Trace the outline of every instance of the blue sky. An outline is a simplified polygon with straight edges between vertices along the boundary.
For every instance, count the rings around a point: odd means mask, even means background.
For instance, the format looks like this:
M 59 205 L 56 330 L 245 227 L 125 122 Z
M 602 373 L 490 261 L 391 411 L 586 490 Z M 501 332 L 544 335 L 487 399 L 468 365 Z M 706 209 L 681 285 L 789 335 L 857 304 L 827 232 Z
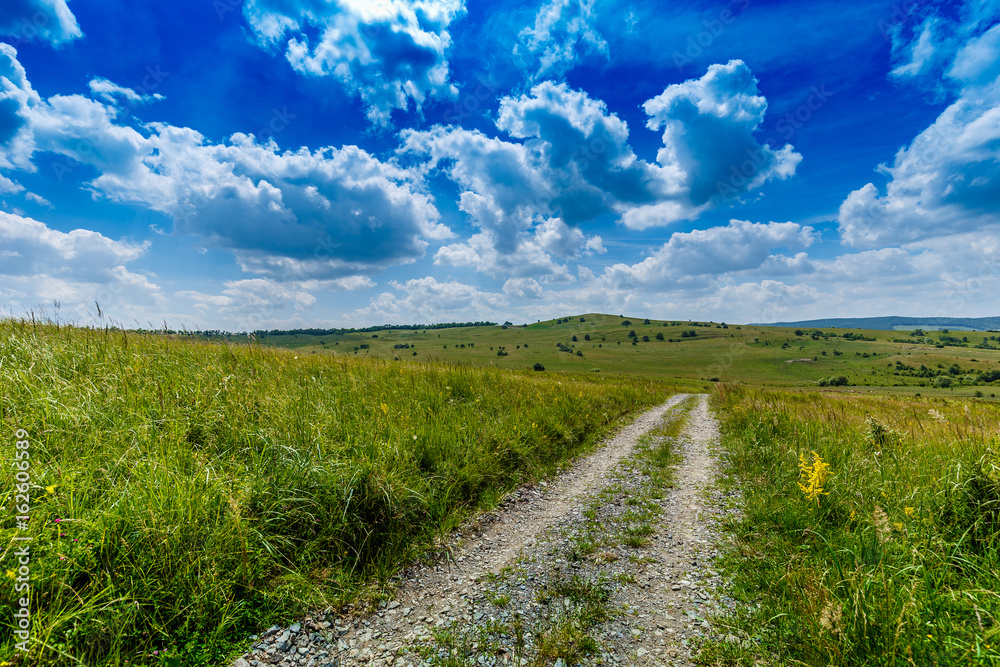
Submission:
M 489 319 L 525 322 L 591 311 L 740 322 L 871 315 L 996 315 L 1000 277 L 1000 2 L 685 2 L 389 0 L 181 0 L 166 4 L 16 0 L 0 5 L 0 307 L 17 316 L 32 310 L 86 324 L 101 311 L 124 325 L 240 330 Z

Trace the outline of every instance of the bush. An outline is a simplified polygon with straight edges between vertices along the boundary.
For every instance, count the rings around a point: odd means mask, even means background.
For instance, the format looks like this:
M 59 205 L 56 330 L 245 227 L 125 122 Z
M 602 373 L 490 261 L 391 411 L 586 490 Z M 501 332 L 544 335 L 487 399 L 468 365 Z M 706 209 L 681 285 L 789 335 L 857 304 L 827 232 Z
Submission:
M 534 372 L 535 371 L 544 371 L 545 369 L 544 365 L 538 362 L 536 362 L 533 367 Z

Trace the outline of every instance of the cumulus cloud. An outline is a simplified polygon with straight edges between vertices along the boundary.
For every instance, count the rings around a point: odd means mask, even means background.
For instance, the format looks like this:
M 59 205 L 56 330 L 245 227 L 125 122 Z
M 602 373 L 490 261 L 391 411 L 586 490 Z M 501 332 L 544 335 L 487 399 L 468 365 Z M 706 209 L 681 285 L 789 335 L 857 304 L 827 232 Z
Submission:
M 399 322 L 472 321 L 482 319 L 484 313 L 496 313 L 505 306 L 505 298 L 500 294 L 482 291 L 475 286 L 455 281 L 439 281 L 431 276 L 391 283 L 395 292 L 384 292 L 373 298 L 367 307 L 358 310 L 348 316 L 349 320 L 359 322 Z
M 547 81 L 534 86 L 528 95 L 502 98 L 496 126 L 513 140 L 488 137 L 477 130 L 437 126 L 427 131 L 403 131 L 402 153 L 427 156 L 426 168 L 440 168 L 462 188 L 460 207 L 481 231 L 474 239 L 440 249 L 436 258 L 438 262 L 479 266 L 481 270 L 495 274 L 510 269 L 509 254 L 538 257 L 520 267 L 535 266 L 537 275 L 556 266 L 543 258 L 548 254 L 567 259 L 582 251 L 601 252 L 603 242 L 576 230 L 601 215 L 612 214 L 628 227 L 641 229 L 697 217 L 718 195 L 720 179 L 727 179 L 725 189 L 745 194 L 773 178 L 784 178 L 793 174 L 800 158 L 789 145 L 778 151 L 759 145 L 753 135 L 766 109 L 766 101 L 758 93 L 755 80 L 742 62 L 734 61 L 725 66 L 713 66 L 703 78 L 668 87 L 663 94 L 645 103 L 651 129 L 664 128 L 664 146 L 655 165 L 638 158 L 629 144 L 628 124 L 609 112 L 605 104 L 567 86 Z M 753 172 L 734 182 L 729 172 L 740 169 L 749 161 Z M 542 228 L 560 220 L 558 231 Z
M 0 43 L 0 169 L 33 169 L 30 160 L 33 145 L 28 119 L 29 108 L 39 102 L 39 96 L 32 88 L 25 71 L 17 58 L 17 50 L 8 44 Z
M 71 309 L 84 310 L 97 301 L 104 306 L 128 307 L 145 304 L 160 305 L 164 301 L 159 288 L 144 276 L 129 271 L 125 265 L 142 257 L 148 249 L 149 243 L 138 244 L 125 240 L 116 241 L 90 230 L 79 229 L 66 233 L 53 229 L 36 220 L 0 211 L 0 277 L 6 288 L 9 307 L 25 310 L 56 299 Z
M 889 75 L 899 81 L 914 83 L 938 98 L 953 95 L 960 89 L 959 80 L 969 81 L 968 77 L 961 71 L 979 56 L 991 62 L 982 64 L 996 65 L 996 59 L 991 57 L 993 49 L 984 44 L 996 39 L 996 35 L 982 39 L 1000 17 L 1000 4 L 994 0 L 980 1 L 957 5 L 952 15 L 944 15 L 932 6 L 910 8 L 920 21 L 899 21 L 890 26 L 886 32 L 891 41 L 894 67 Z M 962 57 L 956 58 L 958 51 L 967 51 Z
M 80 229 L 67 233 L 51 229 L 42 222 L 0 211 L 0 247 L 4 253 L 3 274 L 10 276 L 30 276 L 42 273 L 90 281 L 109 280 L 113 270 L 144 255 L 149 244 L 136 244 L 125 241 L 114 241 L 96 232 Z
M 728 313 L 731 321 L 767 323 L 786 319 L 791 312 L 801 312 L 805 308 L 821 300 L 823 295 L 816 287 L 806 284 L 788 284 L 781 281 L 766 279 L 758 282 L 747 282 L 720 286 L 712 295 L 699 298 L 692 303 L 692 307 L 696 310 L 709 313 Z
M 96 169 L 99 175 L 87 184 L 96 197 L 142 205 L 172 217 L 175 232 L 200 236 L 210 246 L 233 251 L 245 271 L 285 279 L 327 279 L 379 271 L 388 266 L 412 261 L 424 255 L 429 240 L 446 240 L 452 232 L 438 222 L 439 213 L 412 173 L 391 165 L 354 146 L 281 152 L 275 143 L 260 144 L 244 134 L 235 134 L 225 143 L 213 143 L 194 130 L 158 123 L 145 124 L 140 130 L 117 123 L 118 106 L 77 95 L 55 96 L 43 101 L 33 92 L 11 48 L 0 44 L 0 84 L 14 102 L 15 134 L 8 142 L 10 150 L 0 150 L 0 167 L 34 168 L 29 160 L 34 152 L 48 152 L 63 156 L 52 164 L 58 178 L 84 164 Z M 94 92 L 100 97 L 133 99 L 115 84 L 98 82 Z
M 280 153 L 274 144 L 261 145 L 244 135 L 234 135 L 227 144 L 210 144 L 195 132 L 157 124 L 130 170 L 107 171 L 91 183 L 94 190 L 111 199 L 143 203 L 174 217 L 176 232 L 198 234 L 214 246 L 232 250 L 245 270 L 275 277 L 324 278 L 378 271 L 388 266 L 412 261 L 424 255 L 429 239 L 444 240 L 452 233 L 438 222 L 438 213 L 428 196 L 419 191 L 408 173 L 379 161 L 364 150 L 352 146 Z
M 537 80 L 552 77 L 560 77 L 573 68 L 580 59 L 588 55 L 608 55 L 608 45 L 597 29 L 594 8 L 595 0 L 551 0 L 539 9 L 532 27 L 526 27 L 520 32 L 514 52 L 525 68 L 534 70 L 533 78 Z
M 0 36 L 10 37 L 19 42 L 25 42 L 38 40 L 47 42 L 56 46 L 81 37 L 82 33 L 75 17 L 70 10 L 65 0 L 5 0 L 0 6 Z
M 881 167 L 890 180 L 882 193 L 872 182 L 851 193 L 840 207 L 838 221 L 843 242 L 851 246 L 864 247 L 901 243 L 977 229 L 996 228 L 1000 220 L 1000 104 L 1000 24 L 955 46 L 948 56 L 947 77 L 958 88 L 957 97 L 930 126 L 896 154 L 893 165 Z M 945 57 L 939 45 L 937 58 Z
M 749 221 L 731 220 L 727 226 L 674 234 L 662 247 L 644 260 L 634 265 L 616 264 L 606 269 L 605 278 L 619 287 L 641 286 L 654 287 L 673 287 L 683 283 L 704 282 L 704 276 L 715 276 L 757 269 L 768 263 L 772 269 L 781 266 L 806 271 L 812 269 L 804 255 L 791 258 L 772 255 L 775 249 L 799 250 L 810 247 L 816 238 L 814 229 L 791 222 L 753 223 Z
M 757 88 L 757 81 L 742 61 L 734 60 L 725 65 L 711 65 L 703 77 L 668 86 L 662 94 L 646 102 L 643 107 L 648 116 L 647 127 L 653 130 L 663 130 L 663 146 L 656 155 L 659 164 L 682 176 L 688 207 L 699 210 L 715 199 L 737 196 L 751 192 L 770 180 L 787 178 L 794 174 L 802 157 L 788 144 L 777 151 L 759 143 L 754 135 L 764 118 L 768 104 Z M 641 207 L 627 212 L 623 220 L 626 225 L 636 228 L 650 227 L 661 216 L 678 215 L 671 207 L 654 206 L 650 208 Z
M 448 26 L 465 13 L 464 0 L 388 0 L 384 2 L 366 2 L 355 0 L 331 0 L 327 2 L 308 0 L 246 0 L 243 15 L 263 44 L 282 48 L 289 63 L 300 73 L 318 76 L 333 76 L 364 101 L 370 121 L 385 126 L 393 110 L 408 108 L 411 100 L 418 110 L 429 96 L 453 98 L 457 89 L 449 81 L 448 50 L 451 44 Z

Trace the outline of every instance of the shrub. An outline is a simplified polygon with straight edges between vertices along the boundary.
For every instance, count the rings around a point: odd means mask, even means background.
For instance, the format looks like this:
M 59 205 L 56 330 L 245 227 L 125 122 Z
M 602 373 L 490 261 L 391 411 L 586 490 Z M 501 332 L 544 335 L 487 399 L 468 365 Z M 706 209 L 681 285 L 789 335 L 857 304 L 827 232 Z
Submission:
M 545 369 L 544 365 L 538 362 L 536 362 L 533 367 L 534 372 L 535 371 L 544 371 Z

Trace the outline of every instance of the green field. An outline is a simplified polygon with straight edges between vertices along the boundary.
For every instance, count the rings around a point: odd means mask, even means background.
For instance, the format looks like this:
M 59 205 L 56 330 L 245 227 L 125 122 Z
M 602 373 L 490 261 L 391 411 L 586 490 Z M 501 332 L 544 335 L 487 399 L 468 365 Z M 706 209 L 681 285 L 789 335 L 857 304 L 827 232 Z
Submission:
M 10 568 L 18 536 L 30 536 L 33 631 L 42 648 L 31 657 L 36 665 L 218 665 L 253 632 L 313 608 L 377 598 L 389 577 L 439 535 L 475 511 L 492 506 L 510 488 L 552 472 L 569 459 L 589 449 L 636 411 L 663 401 L 673 390 L 663 382 L 587 375 L 576 378 L 528 372 L 299 353 L 257 346 L 201 343 L 115 331 L 81 329 L 0 320 L 0 452 L 4 513 L 0 522 Z M 12 580 L 0 600 L 0 661 L 18 660 L 11 624 L 16 598 Z M 30 484 L 18 490 L 14 465 L 18 432 L 27 434 Z M 31 505 L 27 530 L 17 527 L 15 506 Z
M 996 333 L 811 330 L 586 314 L 526 325 L 259 336 L 257 340 L 77 328 L 17 320 L 0 320 L 0 443 L 5 513 L 0 521 L 9 564 L 19 536 L 30 535 L 33 629 L 42 646 L 31 665 L 219 665 L 264 627 L 294 619 L 310 608 L 372 602 L 387 594 L 389 578 L 444 533 L 526 481 L 550 475 L 640 411 L 679 391 L 712 392 L 725 432 L 726 482 L 744 491 L 745 520 L 731 527 L 735 547 L 726 561 L 749 611 L 732 623 L 732 631 L 748 639 L 743 649 L 709 647 L 706 664 L 892 664 L 891 655 L 913 656 L 911 664 L 992 664 L 1000 658 L 992 638 L 997 614 L 998 440 L 1000 357 Z M 15 461 L 20 429 L 30 444 L 30 522 L 20 529 Z M 16 604 L 13 581 L 0 601 L 0 662 L 18 660 L 11 620 Z M 803 492 L 800 464 L 814 465 L 813 451 L 830 465 L 828 480 L 815 498 Z
M 1000 347 L 996 333 L 954 332 L 954 338 L 968 337 L 967 347 L 940 346 L 941 332 L 928 332 L 926 337 L 909 336 L 909 332 L 829 329 L 816 338 L 811 329 L 799 330 L 747 325 L 649 320 L 639 317 L 587 314 L 521 326 L 491 326 L 419 330 L 392 330 L 319 336 L 299 334 L 261 336 L 261 344 L 291 348 L 306 354 L 326 354 L 435 362 L 439 361 L 522 370 L 541 364 L 547 372 L 620 374 L 680 380 L 738 382 L 787 387 L 816 387 L 821 379 L 844 376 L 853 387 L 889 387 L 902 391 L 972 396 L 979 390 L 987 398 L 998 390 L 987 386 L 996 381 L 961 384 L 964 378 L 994 371 L 1000 376 Z M 934 388 L 935 377 L 918 376 L 921 365 L 933 372 L 943 371 L 951 378 L 952 387 Z M 854 340 L 843 337 L 847 334 L 876 340 Z M 975 348 L 985 340 L 993 349 Z

